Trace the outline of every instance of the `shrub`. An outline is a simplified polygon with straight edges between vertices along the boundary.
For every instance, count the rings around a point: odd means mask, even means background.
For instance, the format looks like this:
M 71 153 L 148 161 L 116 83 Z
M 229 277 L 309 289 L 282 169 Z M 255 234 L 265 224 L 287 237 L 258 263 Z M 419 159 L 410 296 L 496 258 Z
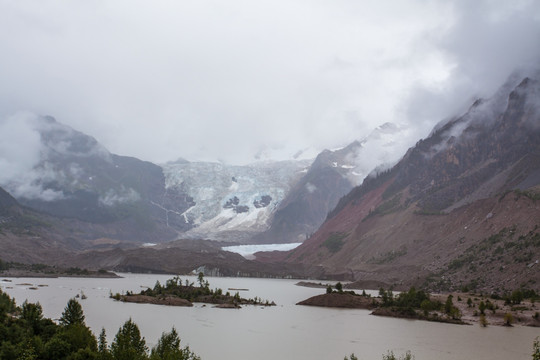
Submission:
M 504 318 L 504 325 L 508 326 L 512 326 L 512 324 L 514 321 L 513 315 L 510 313 L 505 313 Z

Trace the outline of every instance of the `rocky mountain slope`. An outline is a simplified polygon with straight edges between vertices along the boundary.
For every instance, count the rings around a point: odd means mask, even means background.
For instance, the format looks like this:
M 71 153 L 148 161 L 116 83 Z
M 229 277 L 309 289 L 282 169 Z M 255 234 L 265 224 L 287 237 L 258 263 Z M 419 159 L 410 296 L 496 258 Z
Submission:
M 495 291 L 522 286 L 538 288 L 540 281 L 540 194 L 540 85 L 537 79 L 526 78 L 516 84 L 512 78 L 492 99 L 478 101 L 463 115 L 438 126 L 429 137 L 418 142 L 396 166 L 373 177 L 366 178 L 361 186 L 355 188 L 341 200 L 318 231 L 298 248 L 284 255 L 261 254 L 258 258 L 274 261 L 320 265 L 326 269 L 326 275 L 390 285 L 427 285 L 434 289 L 467 288 L 476 287 Z
M 14 198 L 7 192 L 2 188 L 0 186 L 0 215 L 4 218 L 10 217 L 15 212 L 15 208 L 19 205 L 18 204 L 15 198 Z
M 44 240 L 42 235 L 52 228 L 53 224 L 50 218 L 20 205 L 10 194 L 0 187 L 0 242 L 2 249 L 0 256 L 0 260 L 32 263 L 39 262 L 44 259 L 56 259 L 68 254 L 69 240 L 62 237 L 58 237 L 52 240 Z

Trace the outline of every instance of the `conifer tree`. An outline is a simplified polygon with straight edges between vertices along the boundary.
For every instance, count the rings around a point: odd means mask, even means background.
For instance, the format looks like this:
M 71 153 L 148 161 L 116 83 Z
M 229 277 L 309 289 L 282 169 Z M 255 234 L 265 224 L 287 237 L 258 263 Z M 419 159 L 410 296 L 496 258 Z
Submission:
M 112 341 L 110 351 L 114 360 L 142 360 L 147 359 L 147 348 L 145 339 L 141 337 L 138 327 L 130 318 L 118 331 L 113 342 Z
M 177 333 L 175 328 L 173 327 L 170 333 L 163 333 L 156 346 L 152 349 L 151 353 L 150 360 L 200 360 L 200 358 L 190 351 L 189 347 L 181 348 L 180 345 L 180 339 Z
M 99 336 L 98 343 L 98 359 L 101 360 L 111 360 L 112 358 L 107 345 L 106 334 L 105 330 L 103 327 L 102 329 Z
M 60 323 L 65 326 L 77 324 L 85 325 L 84 321 L 85 317 L 83 313 L 82 307 L 78 301 L 73 298 L 68 301 L 68 302 L 60 319 Z

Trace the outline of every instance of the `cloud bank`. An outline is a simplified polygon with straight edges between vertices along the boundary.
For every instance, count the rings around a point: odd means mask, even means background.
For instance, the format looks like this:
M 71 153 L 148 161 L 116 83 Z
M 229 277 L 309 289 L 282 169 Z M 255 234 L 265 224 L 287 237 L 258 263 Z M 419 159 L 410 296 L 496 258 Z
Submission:
M 0 121 L 0 185 L 6 188 L 13 196 L 48 201 L 58 200 L 63 198 L 62 192 L 44 188 L 42 183 L 58 180 L 56 172 L 46 163 L 40 165 L 44 148 L 41 142 L 41 138 L 36 126 L 35 116 L 28 113 L 19 113 Z
M 218 160 L 239 164 L 255 161 L 255 154 L 277 159 L 290 158 L 300 150 L 334 148 L 365 137 L 378 125 L 392 121 L 409 130 L 411 135 L 401 139 L 404 149 L 425 135 L 442 119 L 464 111 L 476 97 L 488 97 L 515 68 L 537 67 L 540 56 L 540 5 L 539 1 L 431 1 L 423 0 L 389 1 L 244 1 L 170 1 L 150 2 L 138 0 L 67 2 L 30 1 L 0 1 L 0 116 L 3 122 L 0 147 L 2 167 L 23 174 L 26 165 L 35 161 L 36 151 L 10 153 L 8 143 L 13 141 L 35 150 L 36 134 L 9 118 L 20 110 L 53 115 L 60 121 L 95 137 L 112 152 L 162 163 L 180 157 L 192 160 Z

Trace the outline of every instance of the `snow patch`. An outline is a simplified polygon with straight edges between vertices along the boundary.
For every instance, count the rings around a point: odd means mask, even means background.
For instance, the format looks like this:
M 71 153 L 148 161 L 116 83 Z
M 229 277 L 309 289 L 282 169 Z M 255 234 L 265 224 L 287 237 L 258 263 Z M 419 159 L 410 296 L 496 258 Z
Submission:
M 317 190 L 317 187 L 314 185 L 308 182 L 305 186 L 306 190 L 310 193 L 312 193 Z
M 237 181 L 233 181 L 230 187 L 229 186 L 229 191 L 234 192 L 238 191 L 239 187 L 239 185 Z

